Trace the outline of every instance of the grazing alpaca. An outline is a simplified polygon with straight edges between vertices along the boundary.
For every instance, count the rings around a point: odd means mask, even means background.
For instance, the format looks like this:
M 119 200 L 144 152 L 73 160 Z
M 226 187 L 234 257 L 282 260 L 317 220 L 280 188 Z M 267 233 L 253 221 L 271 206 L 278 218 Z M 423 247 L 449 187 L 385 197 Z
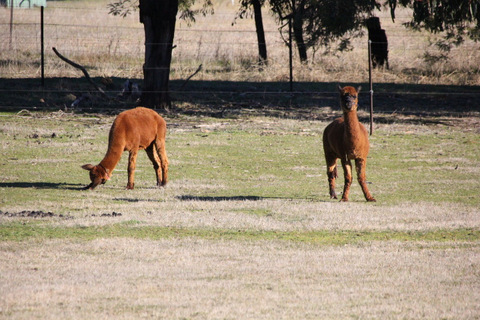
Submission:
M 340 98 L 340 103 L 343 113 L 343 118 L 339 118 L 335 120 L 325 128 L 323 136 L 323 142 L 325 155 L 327 166 L 327 172 L 331 199 L 337 199 L 335 191 L 335 180 L 337 176 L 337 159 L 340 158 L 344 172 L 345 182 L 343 194 L 341 201 L 348 201 L 348 197 L 352 180 L 352 167 L 351 160 L 355 161 L 358 180 L 367 201 L 376 201 L 369 192 L 366 182 L 366 162 L 369 149 L 368 134 L 366 129 L 358 120 L 357 113 L 359 86 L 358 90 L 348 86 L 343 88 L 339 86 Z
M 104 158 L 99 164 L 95 166 L 88 164 L 82 166 L 83 169 L 90 171 L 91 184 L 84 188 L 93 190 L 98 184 L 104 184 L 111 176 L 113 171 L 120 159 L 123 151 L 129 151 L 128 172 L 128 180 L 127 189 L 134 189 L 134 174 L 138 150 L 144 148 L 153 164 L 156 174 L 158 187 L 166 185 L 168 177 L 168 160 L 165 147 L 166 127 L 166 122 L 158 113 L 150 109 L 140 107 L 120 113 L 117 117 L 110 128 L 108 149 Z

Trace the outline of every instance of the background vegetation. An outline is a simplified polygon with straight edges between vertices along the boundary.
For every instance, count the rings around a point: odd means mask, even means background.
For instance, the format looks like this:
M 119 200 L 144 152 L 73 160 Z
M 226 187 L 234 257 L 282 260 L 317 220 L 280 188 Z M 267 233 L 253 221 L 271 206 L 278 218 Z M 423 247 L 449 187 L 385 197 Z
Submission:
M 258 54 L 255 29 L 253 19 L 235 19 L 237 4 L 232 5 L 231 1 L 219 1 L 215 6 L 215 15 L 197 16 L 194 24 L 180 20 L 177 23 L 171 80 L 184 80 L 202 64 L 203 70 L 192 80 L 282 81 L 288 80 L 288 50 L 278 31 L 278 27 L 272 15 L 267 12 L 263 15 L 270 63 L 268 67 L 257 68 Z M 45 10 L 45 25 L 46 73 L 47 77 L 80 76 L 80 72 L 56 57 L 50 49 L 54 47 L 71 59 L 87 67 L 91 76 L 100 77 L 140 78 L 142 74 L 144 43 L 143 27 L 134 13 L 124 18 L 108 15 L 107 1 L 75 1 L 71 2 L 49 2 Z M 453 48 L 449 60 L 437 59 L 442 53 L 435 44 L 438 39 L 442 39 L 442 34 L 433 34 L 406 29 L 402 24 L 410 21 L 411 13 L 406 9 L 397 10 L 395 24 L 391 20 L 389 11 L 376 12 L 389 39 L 390 59 L 391 70 L 377 70 L 374 76 L 375 82 L 431 84 L 479 85 L 478 59 L 478 44 L 468 40 L 457 48 Z M 5 27 L 0 34 L 2 38 L 1 48 L 2 72 L 5 78 L 39 78 L 40 49 L 39 28 L 40 19 L 39 10 L 15 10 L 13 36 L 11 46 L 9 32 L 10 10 L 3 7 L 0 13 Z M 340 54 L 322 55 L 322 47 L 313 52 L 308 66 L 295 65 L 295 81 L 322 82 L 337 79 L 342 82 L 361 82 L 368 79 L 367 40 L 366 28 L 364 37 L 353 40 L 353 51 Z M 295 55 L 295 62 L 299 64 L 299 59 Z

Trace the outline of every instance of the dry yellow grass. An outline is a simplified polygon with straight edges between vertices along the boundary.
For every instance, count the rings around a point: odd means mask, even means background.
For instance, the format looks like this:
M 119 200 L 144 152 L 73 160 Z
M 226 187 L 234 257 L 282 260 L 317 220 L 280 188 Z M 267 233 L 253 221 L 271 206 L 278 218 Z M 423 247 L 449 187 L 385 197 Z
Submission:
M 37 318 L 42 319 L 87 319 L 91 318 L 114 319 L 154 318 L 169 319 L 346 319 L 357 318 L 380 319 L 475 319 L 479 317 L 480 281 L 478 275 L 480 252 L 478 245 L 467 250 L 454 243 L 445 243 L 440 246 L 424 243 L 407 244 L 399 242 L 387 242 L 329 247 L 273 241 L 248 242 L 183 239 L 152 241 L 118 238 L 114 239 L 100 239 L 88 242 L 53 240 L 31 243 L 0 243 L 3 262 L 0 266 L 0 317 L 11 319 Z

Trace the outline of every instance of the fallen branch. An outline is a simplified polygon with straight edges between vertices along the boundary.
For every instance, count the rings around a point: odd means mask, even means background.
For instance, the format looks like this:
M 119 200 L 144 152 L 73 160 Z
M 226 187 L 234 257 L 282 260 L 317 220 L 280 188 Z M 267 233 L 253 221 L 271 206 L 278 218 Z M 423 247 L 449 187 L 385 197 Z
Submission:
M 196 71 L 186 79 L 180 88 L 181 89 L 183 89 L 189 80 L 199 72 L 200 72 L 202 68 L 202 64 L 200 64 Z
M 84 67 L 74 62 L 63 56 L 59 53 L 55 47 L 52 48 L 52 49 L 57 56 L 64 61 L 76 68 L 81 70 L 85 76 L 88 81 L 93 85 L 96 90 L 100 92 L 103 96 L 108 98 L 108 97 L 104 91 L 97 85 L 96 85 L 90 77 L 88 73 Z

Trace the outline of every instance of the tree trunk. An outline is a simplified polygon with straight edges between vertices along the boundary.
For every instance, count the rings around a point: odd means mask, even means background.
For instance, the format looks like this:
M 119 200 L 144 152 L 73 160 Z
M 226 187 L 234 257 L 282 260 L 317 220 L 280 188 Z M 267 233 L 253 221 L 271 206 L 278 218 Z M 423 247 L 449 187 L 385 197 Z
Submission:
M 254 16 L 256 28 L 257 37 L 259 54 L 260 63 L 266 64 L 267 62 L 267 52 L 265 36 L 261 9 L 261 4 L 259 0 L 251 0 L 251 3 L 254 9 Z
M 300 60 L 303 63 L 307 62 L 307 48 L 304 41 L 303 34 L 304 3 L 302 2 L 300 6 L 297 7 L 294 13 L 293 18 L 293 28 L 294 38 L 298 49 Z
M 140 0 L 140 22 L 144 24 L 145 38 L 145 62 L 143 66 L 144 78 L 144 84 L 142 90 L 141 102 L 145 107 L 168 109 L 171 103 L 169 95 L 169 76 L 176 19 L 176 15 L 178 10 L 178 0 Z

